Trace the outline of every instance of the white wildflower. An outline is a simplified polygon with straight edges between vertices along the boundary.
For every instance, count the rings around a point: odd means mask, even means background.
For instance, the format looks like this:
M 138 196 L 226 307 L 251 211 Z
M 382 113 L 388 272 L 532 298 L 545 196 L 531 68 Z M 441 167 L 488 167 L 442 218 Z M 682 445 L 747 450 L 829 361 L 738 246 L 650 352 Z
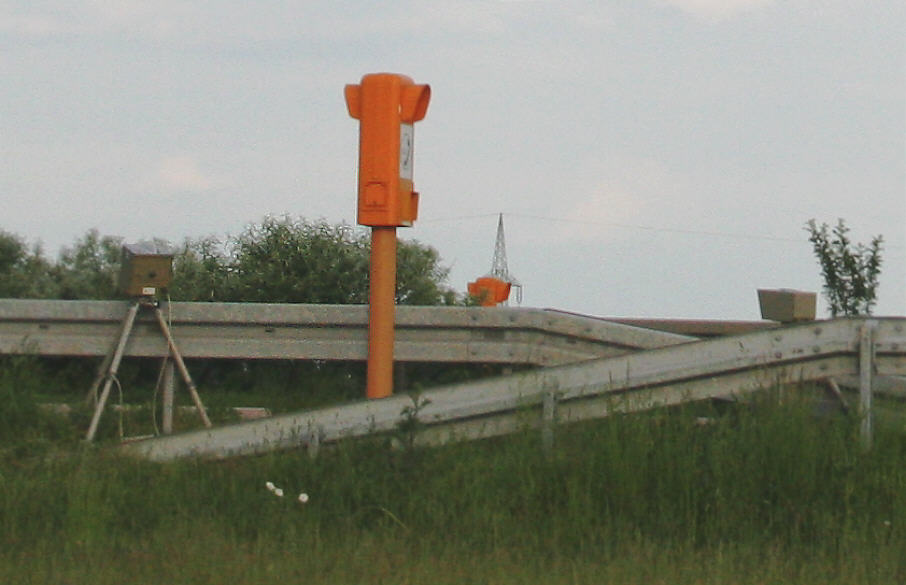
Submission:
M 275 484 L 269 481 L 265 483 L 266 487 L 269 491 L 274 492 L 276 488 Z
M 275 488 L 273 493 L 278 497 L 283 497 L 284 493 L 282 489 L 280 488 Z
M 307 493 L 303 492 L 301 493 L 300 493 L 298 497 L 298 501 L 303 504 L 307 503 L 309 501 L 309 497 Z

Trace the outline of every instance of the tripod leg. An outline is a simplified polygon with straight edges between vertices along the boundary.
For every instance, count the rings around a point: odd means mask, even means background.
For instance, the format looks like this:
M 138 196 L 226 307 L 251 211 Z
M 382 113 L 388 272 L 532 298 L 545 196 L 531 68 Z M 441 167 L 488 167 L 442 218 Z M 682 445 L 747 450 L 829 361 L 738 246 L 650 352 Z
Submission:
M 113 358 L 114 348 L 112 348 L 105 357 L 103 361 L 98 368 L 96 376 L 86 396 L 85 401 L 86 404 L 96 405 L 98 398 L 97 392 L 100 385 L 106 376 Z
M 85 439 L 87 441 L 92 441 L 97 430 L 98 424 L 108 398 L 114 376 L 117 371 L 125 350 L 126 343 L 131 332 L 139 307 L 139 303 L 135 303 L 129 310 L 126 316 L 120 338 L 112 356 L 109 366 L 104 377 L 106 378 L 104 386 L 94 412 L 90 426 Z
M 211 427 L 212 425 L 207 415 L 201 399 L 181 356 L 161 311 L 158 307 L 155 307 L 155 314 L 159 324 L 167 340 L 170 351 L 190 394 L 203 422 L 206 427 Z
M 118 345 L 114 345 L 107 354 L 99 367 L 95 378 L 86 396 L 86 404 L 90 404 L 96 406 L 98 399 L 97 391 L 103 380 L 109 376 L 111 364 Z M 127 312 L 127 317 L 123 322 L 120 333 L 120 341 L 126 329 L 126 322 L 129 321 Z
M 164 368 L 161 381 L 162 389 L 162 434 L 167 435 L 172 434 L 173 430 L 174 398 L 175 383 L 174 364 L 169 358 L 165 358 Z

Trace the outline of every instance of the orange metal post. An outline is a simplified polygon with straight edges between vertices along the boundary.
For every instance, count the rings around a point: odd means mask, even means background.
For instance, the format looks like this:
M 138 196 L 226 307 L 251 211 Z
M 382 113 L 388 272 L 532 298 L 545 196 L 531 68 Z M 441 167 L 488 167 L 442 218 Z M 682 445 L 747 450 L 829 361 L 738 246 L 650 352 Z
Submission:
M 359 85 L 347 85 L 344 90 L 348 110 L 351 117 L 360 121 L 358 196 L 357 220 L 359 224 L 372 227 L 372 252 L 371 263 L 369 344 L 366 394 L 368 398 L 384 398 L 393 393 L 394 316 L 396 280 L 396 227 L 413 225 L 418 213 L 418 193 L 413 190 L 413 125 L 424 118 L 430 98 L 430 86 L 416 85 L 406 76 L 387 73 L 364 75 Z
M 367 379 L 366 396 L 371 399 L 389 397 L 393 392 L 393 366 L 397 240 L 395 227 L 372 227 L 372 243 L 370 277 L 370 304 Z

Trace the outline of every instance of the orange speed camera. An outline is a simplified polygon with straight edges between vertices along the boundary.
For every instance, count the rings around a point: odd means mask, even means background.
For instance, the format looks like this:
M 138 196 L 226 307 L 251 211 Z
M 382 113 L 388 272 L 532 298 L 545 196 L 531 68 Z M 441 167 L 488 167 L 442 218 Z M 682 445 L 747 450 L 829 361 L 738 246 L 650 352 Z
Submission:
M 359 85 L 346 85 L 345 96 L 350 116 L 360 121 L 359 173 L 358 180 L 358 224 L 376 227 L 411 226 L 417 217 L 418 195 L 413 188 L 413 124 L 425 117 L 430 97 L 430 86 L 416 84 L 408 77 L 396 74 L 378 73 L 364 76 Z

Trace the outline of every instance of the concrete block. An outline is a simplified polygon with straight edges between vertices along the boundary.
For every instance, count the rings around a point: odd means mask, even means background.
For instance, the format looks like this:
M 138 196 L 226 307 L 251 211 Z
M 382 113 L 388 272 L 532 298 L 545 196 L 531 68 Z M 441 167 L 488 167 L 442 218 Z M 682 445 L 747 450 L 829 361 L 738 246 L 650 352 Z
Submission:
M 814 320 L 816 316 L 816 293 L 812 292 L 783 289 L 772 290 L 768 289 L 758 289 L 758 295 L 762 318 L 785 323 L 790 322 Z

